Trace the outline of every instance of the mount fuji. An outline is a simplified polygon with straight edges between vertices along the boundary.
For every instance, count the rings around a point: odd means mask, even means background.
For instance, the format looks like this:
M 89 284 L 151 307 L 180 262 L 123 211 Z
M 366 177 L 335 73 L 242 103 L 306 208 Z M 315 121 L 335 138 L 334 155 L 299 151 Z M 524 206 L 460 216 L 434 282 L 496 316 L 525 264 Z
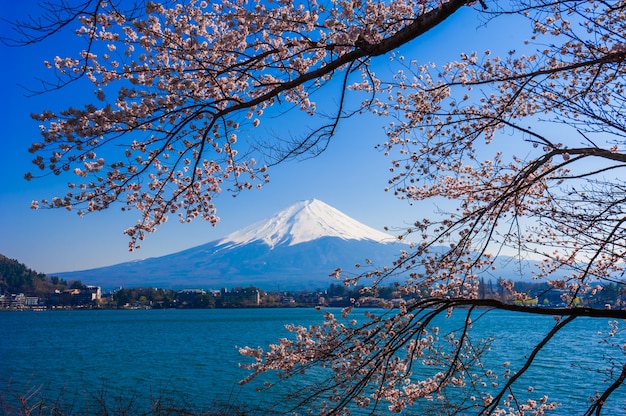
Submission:
M 393 236 L 374 229 L 355 220 L 345 214 L 317 199 L 298 202 L 267 219 L 253 224 L 217 240 L 192 248 L 165 256 L 130 262 L 94 269 L 56 274 L 67 280 L 80 280 L 87 284 L 98 285 L 104 288 L 125 287 L 139 287 L 183 288 L 196 287 L 218 289 L 223 287 L 254 286 L 266 290 L 288 290 L 325 288 L 335 281 L 329 276 L 338 266 L 348 272 L 357 272 L 356 264 L 369 259 L 376 265 L 389 265 L 405 246 Z

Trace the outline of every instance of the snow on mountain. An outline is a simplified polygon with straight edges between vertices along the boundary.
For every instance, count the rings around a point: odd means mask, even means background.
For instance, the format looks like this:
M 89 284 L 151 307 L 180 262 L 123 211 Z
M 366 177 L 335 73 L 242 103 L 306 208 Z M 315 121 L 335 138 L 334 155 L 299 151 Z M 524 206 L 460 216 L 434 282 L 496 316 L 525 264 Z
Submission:
M 363 268 L 356 265 L 367 261 L 374 267 L 389 266 L 406 245 L 392 236 L 376 230 L 361 223 L 320 201 L 314 199 L 299 202 L 263 221 L 258 222 L 228 235 L 224 238 L 168 255 L 88 270 L 60 273 L 56 275 L 67 280 L 77 280 L 109 289 L 120 286 L 133 287 L 187 288 L 192 287 L 211 288 L 255 286 L 265 290 L 293 290 L 327 288 L 335 279 L 328 276 L 339 266 L 346 275 L 355 275 L 363 272 Z M 530 267 L 530 262 L 519 262 L 509 264 L 501 263 L 499 269 L 486 277 L 495 280 L 499 277 L 522 280 L 524 275 L 529 276 L 528 270 L 520 272 L 521 267 Z M 514 264 L 518 270 L 512 270 Z
M 268 290 L 280 288 L 286 290 L 309 288 L 325 288 L 335 280 L 329 276 L 338 266 L 348 273 L 358 273 L 356 263 L 363 263 L 367 258 L 374 265 L 389 265 L 397 256 L 404 243 L 385 233 L 378 231 L 355 220 L 321 201 L 314 199 L 299 202 L 265 220 L 253 224 L 217 240 L 168 255 L 83 271 L 61 273 L 57 275 L 67 280 L 76 280 L 109 288 L 122 286 L 127 287 L 145 286 L 167 288 L 196 287 L 215 288 L 253 285 Z
M 219 241 L 217 245 L 225 245 L 232 247 L 244 245 L 259 240 L 272 248 L 276 246 L 286 244 L 290 246 L 318 239 L 322 237 L 336 237 L 346 240 L 369 240 L 381 243 L 389 243 L 397 241 L 393 236 L 379 231 L 357 221 L 338 210 L 317 199 L 313 199 L 299 202 L 291 206 L 269 218 L 258 222 L 228 235 Z

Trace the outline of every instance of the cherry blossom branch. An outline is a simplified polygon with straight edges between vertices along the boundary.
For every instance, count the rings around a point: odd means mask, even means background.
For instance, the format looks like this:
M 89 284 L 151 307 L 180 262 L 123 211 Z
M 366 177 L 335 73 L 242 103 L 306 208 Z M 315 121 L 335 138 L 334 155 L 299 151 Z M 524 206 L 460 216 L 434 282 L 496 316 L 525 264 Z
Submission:
M 530 368 L 536 356 L 547 343 L 565 326 L 576 318 L 576 316 L 570 315 L 565 319 L 558 322 L 550 331 L 534 348 L 524 363 L 522 367 L 509 378 L 506 383 L 497 395 L 493 399 L 490 404 L 483 409 L 478 415 L 488 414 L 492 414 L 498 406 L 507 390 Z
M 431 298 L 417 303 L 416 305 L 420 305 L 424 302 L 430 304 L 441 304 L 447 308 L 472 307 L 491 308 L 534 315 L 541 315 L 580 318 L 581 317 L 598 318 L 615 319 L 622 319 L 626 318 L 626 311 L 613 309 L 602 309 L 581 307 L 565 308 L 560 308 L 538 307 L 508 303 L 493 299 L 477 299 L 457 298 L 447 299 Z
M 382 5 L 362 4 L 357 13 L 332 14 L 324 21 L 325 8 L 312 1 L 307 10 L 295 5 L 254 5 L 228 1 L 210 6 L 203 2 L 169 8 L 160 3 L 146 3 L 146 13 L 136 20 L 118 10 L 115 4 L 96 2 L 93 10 L 76 17 L 82 25 L 77 32 L 87 39 L 88 46 L 78 58 L 58 58 L 47 64 L 71 82 L 85 77 L 97 87 L 96 94 L 103 106 L 90 105 L 82 109 L 72 108 L 58 114 L 47 112 L 34 117 L 42 122 L 44 141 L 30 147 L 33 153 L 47 151 L 50 155 L 47 162 L 40 154 L 34 161 L 38 168 L 56 175 L 71 169 L 80 177 L 93 176 L 94 180 L 85 185 L 70 184 L 74 188 L 81 187 L 81 192 L 41 201 L 41 206 L 70 208 L 87 205 L 87 212 L 101 210 L 127 195 L 127 207 L 142 210 L 140 222 L 125 231 L 131 238 L 131 246 L 167 218 L 167 213 L 178 211 L 181 220 L 191 219 L 212 205 L 212 195 L 222 192 L 217 183 L 234 181 L 233 191 L 253 188 L 252 181 L 267 168 L 255 168 L 256 161 L 237 158 L 234 145 L 242 116 L 248 119 L 261 115 L 266 108 L 284 100 L 310 114 L 316 113 L 315 104 L 309 100 L 310 88 L 320 89 L 339 71 L 345 72 L 339 105 L 330 123 L 316 129 L 277 156 L 279 162 L 311 151 L 313 156 L 326 149 L 340 121 L 354 113 L 343 112 L 349 77 L 355 68 L 367 75 L 372 96 L 376 94 L 378 81 L 367 69 L 368 60 L 387 53 L 425 33 L 471 2 L 459 0 L 435 3 L 407 1 L 407 6 L 387 14 Z M 137 131 L 149 133 L 145 141 L 127 146 L 131 153 L 140 153 L 133 160 L 126 150 L 127 161 L 104 162 L 103 157 L 96 158 L 94 151 Z M 228 155 L 222 160 L 214 160 L 211 147 Z M 142 192 L 145 176 L 151 177 L 149 190 Z M 208 219 L 214 223 L 217 219 L 211 207 Z M 118 95 L 114 102 L 106 99 L 112 93 Z M 256 117 L 250 124 L 257 127 L 261 119 Z M 175 159 L 166 160 L 173 151 L 178 153 Z M 247 175 L 251 180 L 240 181 L 241 174 Z M 227 143 L 220 144 L 220 137 L 227 137 Z M 265 173 L 258 185 L 268 180 Z M 356 7 L 347 3 L 336 7 Z M 385 16 L 379 23 L 376 15 Z M 230 31 L 229 24 L 239 29 Z
M 618 388 L 623 385 L 626 380 L 626 364 L 623 364 L 621 373 L 617 379 L 604 391 L 600 397 L 596 398 L 590 408 L 585 412 L 584 416 L 591 416 L 595 413 L 596 416 L 600 416 L 603 408 L 611 394 Z

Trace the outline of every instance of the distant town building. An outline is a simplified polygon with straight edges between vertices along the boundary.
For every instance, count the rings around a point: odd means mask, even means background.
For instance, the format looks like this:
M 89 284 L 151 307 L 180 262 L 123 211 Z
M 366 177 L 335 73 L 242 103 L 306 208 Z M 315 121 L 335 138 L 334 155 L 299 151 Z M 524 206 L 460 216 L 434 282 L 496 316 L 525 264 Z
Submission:
M 24 304 L 25 306 L 30 308 L 39 306 L 39 298 L 34 296 L 27 296 L 26 295 Z
M 97 286 L 85 286 L 84 288 L 78 289 L 69 289 L 61 292 L 57 290 L 49 298 L 48 304 L 53 307 L 81 307 L 95 305 L 102 297 L 101 287 Z

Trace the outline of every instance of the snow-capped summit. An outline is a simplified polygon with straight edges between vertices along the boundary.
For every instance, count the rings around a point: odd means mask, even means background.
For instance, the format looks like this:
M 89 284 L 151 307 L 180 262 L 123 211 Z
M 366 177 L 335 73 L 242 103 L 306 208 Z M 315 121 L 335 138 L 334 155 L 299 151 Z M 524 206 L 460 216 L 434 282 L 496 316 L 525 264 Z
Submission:
M 346 240 L 368 240 L 383 243 L 389 243 L 397 241 L 393 236 L 377 230 L 355 220 L 338 210 L 317 199 L 313 199 L 298 202 L 269 218 L 258 222 L 228 235 L 221 239 L 218 244 L 233 247 L 247 244 L 256 241 L 261 241 L 272 248 L 281 245 L 287 245 L 291 246 L 325 237 L 336 237 Z

